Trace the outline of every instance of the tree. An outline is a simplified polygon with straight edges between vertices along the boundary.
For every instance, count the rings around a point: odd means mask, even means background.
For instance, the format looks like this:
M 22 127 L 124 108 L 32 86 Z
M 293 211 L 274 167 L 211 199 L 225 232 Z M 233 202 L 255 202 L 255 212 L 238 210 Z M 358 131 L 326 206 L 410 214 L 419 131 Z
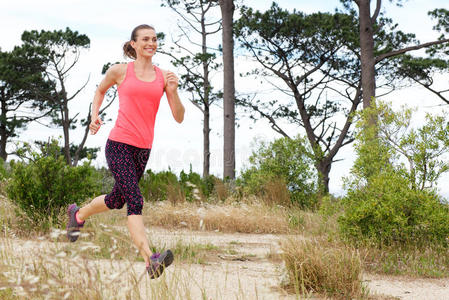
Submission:
M 25 45 L 20 47 L 16 46 L 11 52 L 4 52 L 0 51 L 0 100 L 1 104 L 0 119 L 0 157 L 6 161 L 8 155 L 6 148 L 8 141 L 17 135 L 18 131 L 25 128 L 29 122 L 41 118 L 47 114 L 49 109 L 44 100 L 43 94 L 51 94 L 52 84 L 50 81 L 44 79 L 43 75 L 47 65 L 47 61 L 42 56 L 37 48 Z
M 85 35 L 81 34 L 66 27 L 66 30 L 45 31 L 43 30 L 39 32 L 35 30 L 29 31 L 25 31 L 22 35 L 23 44 L 41 48 L 46 51 L 46 57 L 48 60 L 48 65 L 44 73 L 47 80 L 54 82 L 54 89 L 52 93 L 47 95 L 47 101 L 52 107 L 52 111 L 50 115 L 53 125 L 61 126 L 63 130 L 64 146 L 64 156 L 67 164 L 72 165 L 73 163 L 71 151 L 70 130 L 76 128 L 78 114 L 72 117 L 69 110 L 69 102 L 75 99 L 78 94 L 85 88 L 89 79 L 76 91 L 71 95 L 69 95 L 66 85 L 70 73 L 77 63 L 82 50 L 90 47 L 90 39 Z M 83 143 L 76 148 L 82 148 Z M 86 125 L 85 121 L 82 125 Z
M 181 69 L 181 88 L 191 94 L 189 99 L 203 114 L 203 177 L 207 177 L 210 172 L 210 109 L 211 105 L 222 97 L 222 92 L 214 92 L 210 82 L 210 76 L 211 72 L 218 69 L 219 65 L 216 61 L 216 49 L 213 49 L 208 41 L 208 37 L 215 34 L 221 30 L 221 19 L 214 20 L 212 16 L 214 12 L 214 9 L 218 7 L 218 2 L 211 0 L 189 0 L 191 1 L 164 0 L 163 6 L 167 5 L 180 16 L 183 22 L 177 26 L 181 32 L 179 36 L 174 38 L 173 42 L 176 47 L 184 56 L 180 57 L 178 53 L 173 53 L 175 49 L 172 45 L 168 51 L 162 48 L 161 52 L 171 57 L 173 65 Z M 197 42 L 196 37 L 200 38 L 201 42 Z M 188 43 L 188 47 L 184 46 Z
M 251 71 L 246 75 L 253 75 L 261 82 L 258 87 L 269 84 L 286 96 L 286 100 L 280 99 L 250 101 L 246 99 L 237 103 L 247 107 L 259 116 L 252 114 L 253 119 L 266 118 L 276 132 L 286 137 L 290 137 L 287 130 L 282 128 L 281 119 L 296 126 L 298 135 L 300 127 L 305 129 L 307 139 L 314 154 L 315 166 L 320 176 L 321 186 L 324 192 L 328 192 L 331 165 L 339 149 L 353 140 L 350 131 L 353 115 L 361 100 L 361 90 L 359 79 L 358 41 L 354 31 L 357 27 L 356 19 L 352 16 L 340 13 L 333 14 L 319 13 L 307 15 L 297 11 L 289 12 L 280 8 L 274 2 L 270 9 L 263 13 L 244 6 L 241 10 L 242 17 L 236 22 L 236 36 L 252 57 L 259 63 L 260 67 Z
M 359 25 L 360 53 L 362 80 L 363 108 L 371 106 L 371 99 L 376 96 L 376 71 L 375 66 L 383 64 L 383 61 L 414 50 L 425 48 L 434 47 L 441 45 L 449 45 L 449 39 L 442 34 L 438 40 L 424 43 L 420 43 L 416 40 L 409 39 L 406 41 L 414 44 L 405 46 L 406 43 L 402 43 L 401 47 L 391 48 L 389 44 L 384 47 L 384 41 L 375 39 L 376 30 L 383 27 L 381 16 L 382 0 L 377 0 L 375 11 L 371 15 L 371 0 L 341 0 L 345 7 L 353 13 L 357 12 L 352 8 L 352 4 L 356 4 L 358 9 Z M 444 31 L 449 34 L 449 11 L 444 9 L 437 9 L 429 13 L 432 17 L 438 19 L 437 25 L 433 28 L 439 31 Z M 396 0 L 397 5 L 402 5 L 402 0 Z
M 221 10 L 223 31 L 222 32 L 224 76 L 224 87 L 223 91 L 224 111 L 224 142 L 223 153 L 224 157 L 223 164 L 223 177 L 233 179 L 235 178 L 235 96 L 234 73 L 234 56 L 233 52 L 234 48 L 233 29 L 233 16 L 235 8 L 234 1 L 232 0 L 219 0 Z

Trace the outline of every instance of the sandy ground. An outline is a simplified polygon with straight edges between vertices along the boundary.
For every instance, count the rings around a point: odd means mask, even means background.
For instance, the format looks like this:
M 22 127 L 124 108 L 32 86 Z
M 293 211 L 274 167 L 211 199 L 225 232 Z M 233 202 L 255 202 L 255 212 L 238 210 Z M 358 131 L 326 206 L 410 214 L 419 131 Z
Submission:
M 172 231 L 160 228 L 153 228 L 147 231 L 153 245 L 163 245 L 167 248 L 173 247 L 181 241 L 184 245 L 193 244 L 212 245 L 216 248 L 199 264 L 194 264 L 177 261 L 166 270 L 166 274 L 156 281 L 149 279 L 144 275 L 144 262 L 130 262 L 114 260 L 89 260 L 88 265 L 92 268 L 97 268 L 106 278 L 110 278 L 117 288 L 113 296 L 118 296 L 131 288 L 124 279 L 117 284 L 117 274 L 124 276 L 129 273 L 138 278 L 139 293 L 142 299 L 161 299 L 165 298 L 176 299 L 297 299 L 296 295 L 290 295 L 278 288 L 283 276 L 283 269 L 281 261 L 273 259 L 279 252 L 279 240 L 285 237 L 280 235 L 262 234 L 231 234 L 215 232 L 180 230 Z M 449 279 L 410 279 L 402 277 L 394 277 L 364 274 L 363 279 L 370 292 L 377 299 L 386 299 L 449 300 Z M 24 261 L 31 260 L 38 253 L 45 259 L 45 253 L 52 253 L 51 260 L 58 259 L 66 263 L 67 258 L 63 256 L 59 257 L 57 253 L 62 253 L 71 244 L 64 242 L 55 243 L 48 240 L 25 241 L 19 239 L 11 238 L 1 240 L 0 249 L 3 253 L 20 258 Z M 79 242 L 83 243 L 81 237 Z

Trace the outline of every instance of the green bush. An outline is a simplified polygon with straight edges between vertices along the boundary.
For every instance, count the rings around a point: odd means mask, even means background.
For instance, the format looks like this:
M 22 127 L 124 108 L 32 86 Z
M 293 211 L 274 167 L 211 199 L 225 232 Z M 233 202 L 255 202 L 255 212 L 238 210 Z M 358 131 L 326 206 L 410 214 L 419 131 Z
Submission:
M 180 172 L 179 181 L 184 192 L 187 201 L 204 200 L 210 197 L 214 190 L 215 184 L 217 178 L 212 175 L 202 178 L 200 174 L 193 172 L 191 168 L 188 174 L 183 171 Z
M 343 235 L 354 241 L 369 241 L 379 246 L 384 245 L 403 245 L 413 243 L 424 247 L 429 243 L 448 246 L 449 228 L 449 206 L 442 203 L 441 199 L 433 190 L 414 190 L 409 187 L 410 181 L 395 172 L 384 172 L 376 176 L 372 176 L 368 185 L 361 189 L 349 190 L 344 200 L 345 212 L 339 219 L 340 229 Z
M 95 191 L 95 195 L 99 195 L 106 194 L 110 193 L 113 189 L 115 182 L 115 180 L 110 170 L 106 167 L 101 167 L 93 170 L 93 177 L 96 183 L 97 190 Z
M 140 181 L 140 187 L 142 194 L 146 200 L 153 201 L 160 201 L 167 200 L 171 193 L 175 192 L 180 194 L 186 201 L 205 200 L 210 196 L 214 190 L 215 182 L 215 177 L 211 175 L 203 178 L 199 174 L 194 172 L 190 169 L 189 173 L 182 171 L 180 172 L 179 179 L 171 170 L 155 173 L 149 169 Z
M 45 227 L 52 223 L 57 222 L 57 217 L 61 210 L 66 208 L 68 204 L 75 202 L 79 204 L 87 198 L 93 196 L 98 187 L 92 175 L 94 174 L 94 168 L 87 163 L 77 167 L 71 167 L 66 164 L 63 157 L 59 155 L 55 155 L 51 150 L 45 153 L 31 153 L 32 159 L 29 163 L 21 162 L 11 162 L 12 173 L 6 188 L 8 197 L 20 208 L 19 215 L 25 214 L 30 222 L 34 224 L 39 224 Z M 57 147 L 57 141 L 53 141 L 48 147 L 53 148 Z
M 2 181 L 10 177 L 10 169 L 7 163 L 1 158 L 0 159 L 0 181 Z
M 307 143 L 303 138 L 298 137 L 294 139 L 282 138 L 267 144 L 262 142 L 257 150 L 253 152 L 249 159 L 251 166 L 242 173 L 238 183 L 243 186 L 243 188 L 246 193 L 257 195 L 264 192 L 264 186 L 275 179 L 281 179 L 285 182 L 290 193 L 290 201 L 304 208 L 315 208 L 317 201 L 317 176 L 313 166 L 313 160 L 310 153 L 306 147 Z
M 149 168 L 141 179 L 139 184 L 141 192 L 144 198 L 148 201 L 162 201 L 167 199 L 168 191 L 168 186 L 177 186 L 178 182 L 177 175 L 170 171 L 172 170 L 155 173 Z
M 379 103 L 362 112 L 357 127 L 355 149 L 357 153 L 357 159 L 351 171 L 351 177 L 346 179 L 347 196 L 343 199 L 344 213 L 339 219 L 340 231 L 346 237 L 354 241 L 374 243 L 379 246 L 386 245 L 400 245 L 412 244 L 420 246 L 436 245 L 449 246 L 449 205 L 439 196 L 434 188 L 435 182 L 447 169 L 440 157 L 447 149 L 447 135 L 443 133 L 436 134 L 429 132 L 429 128 L 443 127 L 444 119 L 427 116 L 427 123 L 417 130 L 408 130 L 410 115 L 410 110 L 395 113 L 385 104 Z M 409 168 L 401 162 L 404 157 L 409 161 Z M 431 172 L 432 176 L 424 176 L 424 170 Z

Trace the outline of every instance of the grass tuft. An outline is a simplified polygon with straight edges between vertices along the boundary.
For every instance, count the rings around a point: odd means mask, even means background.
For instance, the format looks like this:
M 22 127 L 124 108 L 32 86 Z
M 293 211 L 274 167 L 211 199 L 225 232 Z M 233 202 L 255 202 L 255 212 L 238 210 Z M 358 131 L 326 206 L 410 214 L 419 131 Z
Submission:
M 323 240 L 315 239 L 310 240 L 298 239 L 288 239 L 282 242 L 281 247 L 283 252 L 282 256 L 285 263 L 288 281 L 284 283 L 284 288 L 302 295 L 309 295 L 313 293 L 339 299 L 346 299 L 359 298 L 363 297 L 364 293 L 361 280 L 362 268 L 362 264 L 359 253 L 351 248 L 340 245 L 330 244 Z

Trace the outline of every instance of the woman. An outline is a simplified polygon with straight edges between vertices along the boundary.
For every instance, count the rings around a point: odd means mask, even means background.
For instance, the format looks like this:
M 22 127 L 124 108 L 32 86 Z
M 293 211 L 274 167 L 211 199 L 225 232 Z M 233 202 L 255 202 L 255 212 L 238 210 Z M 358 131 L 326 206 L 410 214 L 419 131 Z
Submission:
M 105 95 L 108 89 L 115 84 L 118 88 L 119 100 L 119 111 L 115 126 L 111 131 L 106 144 L 105 152 L 108 165 L 115 179 L 115 186 L 110 194 L 98 196 L 87 205 L 80 208 L 75 204 L 69 205 L 68 212 L 67 236 L 71 242 L 76 241 L 81 227 L 89 216 L 112 209 L 120 209 L 127 203 L 127 224 L 133 242 L 139 250 L 145 261 L 147 270 L 151 278 L 159 277 L 162 273 L 173 261 L 173 253 L 169 250 L 159 253 L 151 253 L 145 231 L 142 215 L 143 198 L 139 189 L 138 182 L 143 173 L 151 151 L 154 133 L 154 124 L 161 97 L 165 91 L 173 117 L 179 124 L 183 121 L 185 109 L 181 102 L 177 92 L 178 80 L 174 73 L 160 69 L 152 64 L 152 59 L 157 49 L 157 37 L 154 27 L 147 25 L 139 25 L 132 31 L 131 38 L 123 47 L 124 54 L 135 60 L 127 64 L 117 64 L 110 67 L 97 89 L 93 100 L 91 122 L 89 127 L 91 134 L 96 134 L 103 123 L 98 114 Z

